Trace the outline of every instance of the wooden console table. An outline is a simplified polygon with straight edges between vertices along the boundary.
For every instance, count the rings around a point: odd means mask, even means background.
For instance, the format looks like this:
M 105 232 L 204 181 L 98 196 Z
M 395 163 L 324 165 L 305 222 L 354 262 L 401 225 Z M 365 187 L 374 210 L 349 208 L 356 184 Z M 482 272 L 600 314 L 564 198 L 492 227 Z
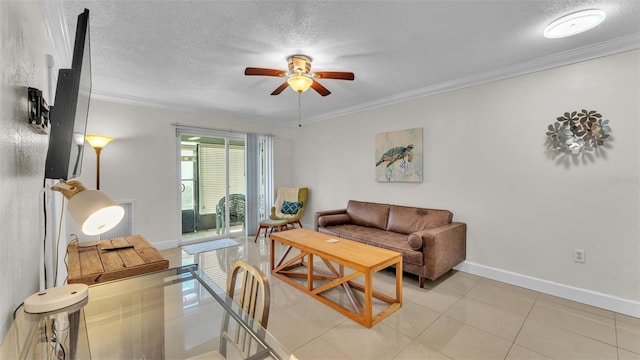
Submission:
M 167 269 L 169 265 L 169 261 L 163 258 L 154 246 L 140 235 L 122 237 L 102 240 L 97 246 L 79 247 L 77 243 L 70 244 L 67 249 L 68 259 L 67 271 L 69 284 L 76 283 L 83 283 L 89 285 L 100 283 Z M 121 247 L 129 247 L 115 250 L 108 250 Z

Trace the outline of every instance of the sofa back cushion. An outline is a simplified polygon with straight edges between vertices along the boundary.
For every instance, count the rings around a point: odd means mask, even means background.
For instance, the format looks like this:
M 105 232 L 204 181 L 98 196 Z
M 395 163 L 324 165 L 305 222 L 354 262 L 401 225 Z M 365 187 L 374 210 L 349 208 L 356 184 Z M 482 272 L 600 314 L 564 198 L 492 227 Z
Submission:
M 373 203 L 349 200 L 346 211 L 349 216 L 350 216 L 352 224 L 357 225 L 371 227 L 383 230 L 386 230 L 390 205 L 386 204 Z
M 410 234 L 417 231 L 426 230 L 439 227 L 448 224 L 452 222 L 453 215 L 449 210 L 429 209 L 394 205 L 390 205 L 388 224 L 386 230 L 404 234 Z

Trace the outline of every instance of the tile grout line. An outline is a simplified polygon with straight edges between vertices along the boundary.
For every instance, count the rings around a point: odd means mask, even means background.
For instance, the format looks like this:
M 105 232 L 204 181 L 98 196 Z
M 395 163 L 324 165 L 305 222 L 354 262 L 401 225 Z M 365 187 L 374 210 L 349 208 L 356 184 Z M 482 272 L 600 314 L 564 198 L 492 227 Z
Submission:
M 506 359 L 513 348 L 514 345 L 516 345 L 516 341 L 521 332 L 525 325 L 534 307 L 537 302 L 540 295 L 540 294 L 541 293 L 537 292 L 536 298 L 535 298 L 520 327 L 514 338 L 508 351 L 506 355 L 505 354 L 505 359 Z M 532 349 L 531 349 L 526 348 L 529 350 L 539 354 L 539 352 Z M 542 354 L 540 355 L 542 355 L 546 357 L 546 355 Z M 525 348 L 527 347 L 522 346 Z
M 419 333 L 404 347 L 390 359 L 396 359 L 399 354 L 400 354 L 407 348 L 423 334 L 428 330 L 440 319 L 444 316 L 444 313 L 450 309 L 466 295 L 461 295 L 452 305 L 448 307 L 442 312 L 432 309 L 421 304 L 418 304 L 414 302 L 409 301 L 416 305 L 435 312 L 439 314 L 424 330 Z M 430 348 L 434 351 L 448 358 L 451 357 L 437 349 Z M 430 289 L 424 288 L 425 291 L 430 291 L 435 289 Z M 443 291 L 447 293 L 449 292 Z M 404 278 L 403 281 L 404 284 Z M 404 288 L 403 291 L 404 294 Z
M 585 334 L 580 333 L 572 329 L 557 326 L 549 325 L 561 330 L 593 341 L 598 342 L 604 345 L 616 348 L 616 352 L 618 352 L 617 332 L 617 328 L 615 316 L 614 312 L 614 318 L 609 320 L 613 320 L 614 333 L 615 337 L 615 346 L 601 339 Z M 584 312 L 589 314 L 593 316 L 597 316 L 604 317 L 604 316 L 588 311 L 576 308 L 571 306 L 561 304 L 553 303 L 556 305 L 567 307 L 571 309 Z M 539 306 L 547 306 L 542 304 Z

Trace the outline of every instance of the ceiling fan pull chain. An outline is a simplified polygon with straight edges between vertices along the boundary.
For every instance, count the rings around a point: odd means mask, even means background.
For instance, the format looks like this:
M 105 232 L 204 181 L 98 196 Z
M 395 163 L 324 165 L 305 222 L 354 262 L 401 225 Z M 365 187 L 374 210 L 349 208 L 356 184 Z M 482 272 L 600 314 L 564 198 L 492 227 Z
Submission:
M 301 96 L 302 92 L 298 92 L 298 126 L 301 127 Z

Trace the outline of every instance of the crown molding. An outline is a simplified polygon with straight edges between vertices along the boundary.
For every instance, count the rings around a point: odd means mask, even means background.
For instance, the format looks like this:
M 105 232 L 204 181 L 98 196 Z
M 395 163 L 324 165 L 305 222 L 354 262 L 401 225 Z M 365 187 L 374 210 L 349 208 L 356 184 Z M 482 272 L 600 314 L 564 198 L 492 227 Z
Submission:
M 278 126 L 283 126 L 282 122 L 261 117 L 253 117 L 250 119 L 243 118 L 232 112 L 221 109 L 217 110 L 202 106 L 194 106 L 147 98 L 140 97 L 105 91 L 93 88 L 91 94 L 91 99 L 109 102 L 160 109 L 198 114 L 222 116 L 229 120 L 250 121 L 255 123 L 259 123 Z
M 436 84 L 418 89 L 397 94 L 387 97 L 330 112 L 320 115 L 303 119 L 305 123 L 318 122 L 390 105 L 470 87 L 559 67 L 633 50 L 640 49 L 640 33 L 635 33 L 630 35 L 566 51 L 501 68 Z

